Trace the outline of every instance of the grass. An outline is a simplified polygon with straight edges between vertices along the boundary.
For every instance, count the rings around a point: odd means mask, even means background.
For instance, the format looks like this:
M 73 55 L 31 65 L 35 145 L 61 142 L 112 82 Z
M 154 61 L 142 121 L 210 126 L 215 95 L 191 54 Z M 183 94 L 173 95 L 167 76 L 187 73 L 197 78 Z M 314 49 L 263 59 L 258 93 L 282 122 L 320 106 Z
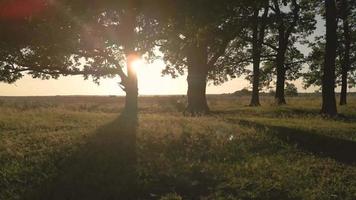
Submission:
M 295 97 L 287 99 L 289 105 L 278 107 L 273 106 L 271 97 L 262 97 L 263 106 L 258 108 L 247 107 L 249 97 L 210 96 L 209 101 L 213 114 L 202 117 L 183 117 L 180 112 L 183 108 L 183 97 L 140 97 L 139 127 L 130 127 L 124 119 L 118 118 L 124 98 L 113 97 L 0 97 L 0 199 L 160 199 L 164 200 L 185 199 L 356 199 L 356 194 L 356 114 L 356 97 L 350 97 L 349 105 L 338 108 L 343 117 L 335 119 L 325 119 L 319 116 L 320 101 L 318 97 Z

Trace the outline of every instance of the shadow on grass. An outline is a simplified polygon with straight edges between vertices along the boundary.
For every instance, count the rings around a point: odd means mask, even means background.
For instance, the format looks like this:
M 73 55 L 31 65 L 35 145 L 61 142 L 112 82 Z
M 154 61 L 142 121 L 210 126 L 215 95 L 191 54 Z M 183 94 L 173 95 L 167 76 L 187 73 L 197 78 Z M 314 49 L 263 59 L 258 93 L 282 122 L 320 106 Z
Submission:
M 287 127 L 279 126 L 267 125 L 249 121 L 244 120 L 240 120 L 238 123 L 244 126 L 254 127 L 254 128 L 272 133 L 280 139 L 284 141 L 289 143 L 296 144 L 298 148 L 312 153 L 319 156 L 324 157 L 328 157 L 343 163 L 348 164 L 356 164 L 356 158 L 355 154 L 356 150 L 356 142 L 348 140 L 317 134 L 310 131 L 295 129 Z
M 276 107 L 276 109 L 267 111 L 263 111 L 259 112 L 256 110 L 250 109 L 252 110 L 235 109 L 237 110 L 227 110 L 221 111 L 217 110 L 215 111 L 211 111 L 210 114 L 215 115 L 233 115 L 254 116 L 276 117 L 278 117 L 286 118 L 305 117 L 316 117 L 321 116 L 320 111 L 319 109 L 302 109 L 298 108 L 280 107 Z M 340 114 L 332 120 L 339 121 L 340 121 L 348 123 L 352 123 L 356 122 L 356 115 L 348 114 L 349 115 Z
M 67 161 L 63 168 L 63 173 L 52 182 L 43 187 L 34 194 L 30 195 L 29 199 L 73 200 L 82 199 L 90 200 L 93 199 L 136 199 L 137 189 L 136 160 L 136 150 L 135 148 L 137 119 L 125 116 L 121 116 L 109 124 L 98 129 L 95 134 L 83 148 Z
M 211 114 L 215 114 L 219 115 L 224 114 L 232 114 L 230 115 L 242 114 L 253 115 L 262 115 L 278 117 L 294 117 L 299 116 L 315 116 L 320 115 L 320 114 L 319 110 L 315 109 L 301 109 L 297 108 L 281 107 L 276 107 L 276 109 L 263 111 L 259 112 L 258 110 L 254 110 L 254 107 L 246 106 L 244 107 L 247 108 L 252 108 L 246 110 L 242 109 L 230 110 L 218 111 L 220 110 L 215 111 L 211 111 Z

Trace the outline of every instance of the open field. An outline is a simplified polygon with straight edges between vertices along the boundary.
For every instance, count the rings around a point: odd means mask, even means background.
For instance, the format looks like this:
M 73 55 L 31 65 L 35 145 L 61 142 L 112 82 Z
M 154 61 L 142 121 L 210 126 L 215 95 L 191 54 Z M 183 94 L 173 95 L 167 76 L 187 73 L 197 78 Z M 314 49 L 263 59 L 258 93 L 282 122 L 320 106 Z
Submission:
M 208 97 L 212 114 L 204 117 L 185 117 L 180 113 L 184 108 L 183 97 L 140 97 L 139 127 L 129 127 L 119 115 L 124 99 L 119 97 L 0 97 L 0 199 L 148 199 L 221 199 L 347 199 L 351 200 L 356 199 L 356 96 L 349 97 L 349 105 L 339 107 L 340 117 L 336 119 L 324 119 L 319 114 L 320 98 L 315 96 L 287 98 L 288 106 L 276 107 L 272 105 L 272 98 L 267 96 L 262 97 L 262 107 L 256 108 L 248 107 L 249 97 L 234 97 L 225 95 Z M 136 143 L 128 142 L 136 132 Z

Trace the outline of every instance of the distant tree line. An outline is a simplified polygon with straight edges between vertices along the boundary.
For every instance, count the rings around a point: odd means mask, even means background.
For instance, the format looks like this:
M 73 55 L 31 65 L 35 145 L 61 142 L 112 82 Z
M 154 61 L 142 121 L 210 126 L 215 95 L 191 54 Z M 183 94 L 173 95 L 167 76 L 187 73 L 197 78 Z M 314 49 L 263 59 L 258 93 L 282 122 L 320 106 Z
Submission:
M 131 62 L 141 56 L 150 63 L 161 55 L 166 65 L 162 73 L 174 77 L 187 74 L 187 105 L 185 113 L 195 115 L 210 113 L 206 97 L 206 88 L 209 81 L 216 85 L 237 77 L 244 76 L 251 82 L 252 89 L 250 106 L 260 106 L 259 93 L 264 87 L 275 85 L 275 104 L 280 105 L 286 104 L 286 88 L 290 91 L 297 89 L 287 82 L 302 78 L 306 88 L 314 85 L 322 87 L 322 114 L 329 116 L 337 116 L 335 93 L 335 86 L 341 85 L 340 105 L 347 104 L 347 88 L 356 87 L 356 2 L 351 0 L 244 0 L 240 1 L 230 0 L 96 0 L 29 1 L 14 0 L 0 2 L 0 81 L 12 83 L 27 74 L 35 78 L 49 79 L 72 75 L 81 75 L 86 79 L 91 78 L 98 83 L 102 77 L 120 77 L 120 86 L 126 93 L 125 113 L 136 115 L 138 91 L 137 76 Z M 317 21 L 321 16 L 326 22 L 325 35 L 313 39 Z M 310 52 L 307 56 L 301 50 L 301 45 L 308 46 Z

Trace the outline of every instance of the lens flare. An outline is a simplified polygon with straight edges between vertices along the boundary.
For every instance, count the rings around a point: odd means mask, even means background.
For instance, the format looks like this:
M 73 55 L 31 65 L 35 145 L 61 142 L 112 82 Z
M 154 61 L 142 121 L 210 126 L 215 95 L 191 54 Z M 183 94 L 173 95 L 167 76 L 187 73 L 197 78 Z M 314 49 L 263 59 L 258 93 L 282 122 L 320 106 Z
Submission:
M 10 1 L 0 2 L 0 19 L 3 20 L 18 20 L 37 15 L 43 11 L 45 9 L 48 2 L 44 0 L 14 0 Z
M 131 65 L 134 71 L 137 73 L 141 70 L 139 69 L 142 68 L 145 64 L 143 60 L 139 58 L 135 59 L 131 61 Z

